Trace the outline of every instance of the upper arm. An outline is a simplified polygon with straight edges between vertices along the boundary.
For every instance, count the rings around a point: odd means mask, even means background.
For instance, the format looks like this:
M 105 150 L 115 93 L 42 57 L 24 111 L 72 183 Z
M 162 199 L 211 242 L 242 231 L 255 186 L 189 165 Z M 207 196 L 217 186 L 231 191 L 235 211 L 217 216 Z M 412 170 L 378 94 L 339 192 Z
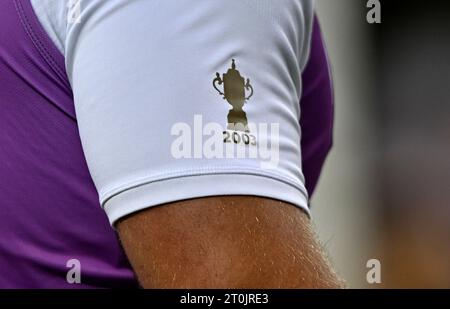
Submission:
M 257 197 L 224 196 L 198 199 L 173 203 L 141 212 L 118 221 L 118 229 L 122 243 L 141 284 L 147 288 L 334 288 L 342 286 L 326 260 L 311 228 L 310 221 L 305 213 L 292 205 L 278 201 Z
M 74 95 L 75 105 L 81 140 L 91 175 L 99 193 L 101 203 L 112 223 L 124 216 L 152 206 L 193 198 L 222 195 L 246 195 L 267 197 L 290 203 L 308 211 L 308 196 L 302 171 L 301 135 L 300 122 L 301 72 L 307 61 L 312 21 L 312 8 L 309 1 L 282 0 L 275 3 L 271 0 L 223 1 L 172 0 L 168 1 L 134 1 L 113 0 L 81 2 L 81 23 L 70 24 L 66 39 L 66 64 Z M 228 121 L 248 127 L 249 131 L 229 128 Z M 214 86 L 224 93 L 220 95 Z
M 90 172 L 99 193 L 100 201 L 112 224 L 116 224 L 126 252 L 142 283 L 150 287 L 268 287 L 335 286 L 335 278 L 322 256 L 312 234 L 305 214 L 308 210 L 308 195 L 302 170 L 300 107 L 299 103 L 302 92 L 302 73 L 308 62 L 313 14 L 312 1 L 279 0 L 215 1 L 178 0 L 156 1 L 82 1 L 80 23 L 69 24 L 65 40 L 66 65 L 73 91 L 79 131 Z M 249 129 L 226 126 L 230 120 Z

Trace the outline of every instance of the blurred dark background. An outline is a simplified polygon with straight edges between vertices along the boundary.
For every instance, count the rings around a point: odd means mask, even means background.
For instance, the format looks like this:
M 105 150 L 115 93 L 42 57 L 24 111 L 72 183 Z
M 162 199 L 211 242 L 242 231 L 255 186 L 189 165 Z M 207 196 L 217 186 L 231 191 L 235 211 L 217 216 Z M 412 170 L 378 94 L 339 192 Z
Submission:
M 382 24 L 368 24 L 366 20 L 366 0 L 317 0 L 318 11 L 333 67 L 336 96 L 336 115 L 335 146 L 327 162 L 317 193 L 312 199 L 314 216 L 319 234 L 337 269 L 352 287 L 427 288 L 450 288 L 450 52 L 450 2 L 442 0 L 425 1 L 401 0 L 381 1 Z M 373 258 L 379 259 L 382 267 L 382 285 L 369 285 L 366 281 L 366 261 Z
M 378 188 L 383 226 L 381 250 L 385 261 L 385 285 L 392 287 L 450 287 L 450 58 L 450 2 L 441 0 L 426 1 L 403 1 L 395 0 L 382 2 L 384 12 L 383 23 L 378 27 L 374 27 L 374 38 L 376 45 L 376 73 L 379 90 L 377 96 L 376 121 L 378 129 L 378 142 L 380 153 L 378 160 Z

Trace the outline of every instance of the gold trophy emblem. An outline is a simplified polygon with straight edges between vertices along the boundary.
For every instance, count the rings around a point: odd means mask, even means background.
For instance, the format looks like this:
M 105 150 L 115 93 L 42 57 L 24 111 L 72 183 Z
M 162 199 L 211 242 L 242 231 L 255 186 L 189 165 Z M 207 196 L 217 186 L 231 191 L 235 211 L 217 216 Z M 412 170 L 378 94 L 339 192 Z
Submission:
M 253 96 L 253 88 L 250 83 L 250 79 L 245 79 L 236 68 L 235 60 L 232 58 L 232 66 L 221 78 L 219 72 L 216 73 L 216 77 L 213 81 L 213 85 L 216 90 L 232 107 L 227 115 L 228 123 L 227 128 L 231 130 L 249 132 L 247 117 L 245 112 L 243 109 L 245 102 Z M 215 85 L 221 85 L 224 84 L 224 93 Z M 250 91 L 250 95 L 246 96 L 245 90 Z

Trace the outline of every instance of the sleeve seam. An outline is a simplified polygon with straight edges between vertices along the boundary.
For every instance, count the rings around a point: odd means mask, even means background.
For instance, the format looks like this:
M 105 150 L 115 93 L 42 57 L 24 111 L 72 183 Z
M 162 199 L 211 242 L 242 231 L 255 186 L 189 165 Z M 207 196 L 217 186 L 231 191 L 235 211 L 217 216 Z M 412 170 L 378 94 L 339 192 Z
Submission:
M 168 173 L 163 176 L 153 177 L 148 177 L 120 187 L 110 190 L 106 193 L 102 194 L 100 199 L 102 208 L 104 208 L 109 200 L 125 192 L 147 185 L 158 182 L 160 182 L 177 178 L 209 176 L 214 175 L 244 175 L 264 177 L 278 181 L 290 186 L 300 191 L 307 199 L 308 195 L 305 188 L 290 178 L 285 176 L 256 169 L 252 169 L 246 168 L 245 170 L 241 168 L 232 170 L 218 170 L 213 168 L 211 169 L 206 169 L 194 171 L 186 171 L 179 173 Z
M 27 34 L 41 55 L 46 61 L 56 72 L 65 84 L 66 86 L 70 86 L 67 84 L 65 70 L 59 66 L 57 62 L 53 57 L 44 44 L 40 39 L 24 10 L 21 0 L 14 0 L 16 11 L 23 26 Z M 59 54 L 61 52 L 58 50 Z M 60 55 L 63 56 L 63 54 Z

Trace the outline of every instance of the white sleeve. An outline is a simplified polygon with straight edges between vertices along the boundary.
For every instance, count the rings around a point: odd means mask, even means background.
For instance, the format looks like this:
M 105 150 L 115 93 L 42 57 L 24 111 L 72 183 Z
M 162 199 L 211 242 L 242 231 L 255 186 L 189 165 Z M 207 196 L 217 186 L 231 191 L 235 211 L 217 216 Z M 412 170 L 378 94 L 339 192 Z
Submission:
M 123 216 L 153 206 L 186 199 L 220 195 L 252 195 L 282 200 L 307 210 L 307 194 L 301 169 L 300 125 L 301 70 L 306 62 L 313 11 L 311 0 L 244 0 L 240 1 L 218 0 L 166 0 L 162 1 L 126 0 L 81 0 L 79 23 L 67 23 L 64 46 L 68 74 L 72 85 L 78 123 L 83 147 L 91 174 L 98 191 L 101 204 L 112 223 Z

